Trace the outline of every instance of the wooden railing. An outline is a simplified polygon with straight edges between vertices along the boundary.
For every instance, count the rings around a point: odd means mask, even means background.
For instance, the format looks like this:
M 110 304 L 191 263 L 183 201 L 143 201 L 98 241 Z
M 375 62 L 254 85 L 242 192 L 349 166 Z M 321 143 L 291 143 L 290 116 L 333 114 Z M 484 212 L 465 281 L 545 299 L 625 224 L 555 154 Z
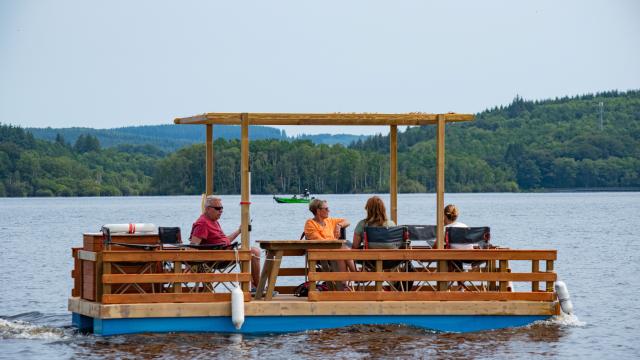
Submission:
M 240 263 L 244 263 L 244 268 L 248 270 L 251 254 L 247 251 L 215 250 L 200 250 L 110 251 L 94 252 L 82 250 L 73 251 L 77 259 L 96 268 L 95 274 L 88 278 L 83 278 L 83 287 L 90 287 L 94 300 L 106 304 L 160 303 L 207 302 L 230 301 L 230 288 L 236 282 L 248 284 L 252 279 L 249 272 L 240 272 L 240 266 L 236 266 L 236 259 Z M 250 295 L 245 292 L 245 301 L 250 301 Z
M 541 301 L 554 301 L 555 297 L 553 285 L 557 277 L 552 267 L 557 257 L 557 250 L 513 250 L 501 249 L 479 250 L 413 250 L 312 250 L 308 251 L 310 289 L 309 294 L 309 301 L 354 300 L 399 300 L 416 301 L 439 300 L 460 301 L 518 300 Z M 361 264 L 366 264 L 361 272 L 316 272 L 317 261 L 353 260 Z M 459 262 L 463 260 L 478 265 L 469 271 L 456 271 L 438 272 L 435 264 L 440 261 Z M 351 291 L 316 291 L 316 283 L 322 281 L 351 283 Z M 527 261 L 531 263 L 531 272 L 515 273 L 510 270 L 508 261 Z M 523 292 L 514 292 L 509 285 L 513 282 L 530 282 L 531 291 Z M 385 269 L 384 264 L 394 260 L 402 265 L 394 269 Z M 545 271 L 540 270 L 540 261 L 546 262 Z M 545 282 L 544 290 L 540 290 L 539 282 Z

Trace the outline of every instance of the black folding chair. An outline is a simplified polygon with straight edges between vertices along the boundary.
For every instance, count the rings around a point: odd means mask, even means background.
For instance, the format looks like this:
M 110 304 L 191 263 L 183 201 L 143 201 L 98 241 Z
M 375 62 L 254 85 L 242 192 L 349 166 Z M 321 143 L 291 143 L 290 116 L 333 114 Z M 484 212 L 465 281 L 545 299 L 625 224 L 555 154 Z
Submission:
M 362 246 L 363 249 L 406 249 L 410 248 L 409 232 L 407 226 L 376 227 L 372 226 L 364 226 Z M 383 271 L 390 272 L 412 272 L 413 268 L 411 261 L 397 260 L 384 260 L 382 263 Z M 394 282 L 387 282 L 390 288 L 397 291 L 408 291 L 412 289 L 413 285 L 413 281 L 398 281 Z M 376 271 L 376 261 L 362 261 L 362 266 L 365 271 Z
M 468 250 L 475 249 L 485 249 L 490 248 L 490 227 L 447 227 L 445 230 L 445 249 L 451 249 Z M 451 271 L 477 271 L 482 272 L 486 267 L 486 261 L 457 260 L 455 261 L 449 261 Z M 471 288 L 476 291 L 487 289 L 482 283 L 480 286 L 471 282 L 458 282 L 459 286 L 467 289 Z M 466 283 L 470 284 L 467 287 Z

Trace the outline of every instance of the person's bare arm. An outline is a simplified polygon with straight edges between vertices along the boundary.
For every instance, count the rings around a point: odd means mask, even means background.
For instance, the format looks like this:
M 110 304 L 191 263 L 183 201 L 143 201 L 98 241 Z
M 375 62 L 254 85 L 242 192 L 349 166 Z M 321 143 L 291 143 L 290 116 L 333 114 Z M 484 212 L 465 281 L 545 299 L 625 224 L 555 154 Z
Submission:
M 354 232 L 353 241 L 352 249 L 360 249 L 361 237 L 360 235 Z
M 344 219 L 341 222 L 337 223 L 334 229 L 334 235 L 337 240 L 340 236 L 340 232 L 341 228 L 345 228 L 349 226 L 350 224 L 348 220 Z
M 190 240 L 190 244 L 197 245 L 199 245 L 202 241 L 202 239 L 195 236 L 191 236 Z
M 226 237 L 229 239 L 230 243 L 231 242 L 235 240 L 241 232 L 241 230 L 239 227 L 238 229 Z

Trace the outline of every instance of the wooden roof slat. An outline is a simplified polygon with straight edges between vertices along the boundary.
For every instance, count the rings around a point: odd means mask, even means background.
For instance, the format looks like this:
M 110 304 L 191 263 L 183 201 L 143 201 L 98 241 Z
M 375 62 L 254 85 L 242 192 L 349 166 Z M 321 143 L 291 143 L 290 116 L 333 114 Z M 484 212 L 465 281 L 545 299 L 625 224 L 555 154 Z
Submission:
M 437 114 L 415 113 L 393 114 L 363 113 L 248 113 L 249 125 L 323 125 L 346 126 L 373 126 L 396 125 L 405 126 L 429 125 L 437 123 Z M 207 113 L 194 116 L 174 119 L 174 124 L 216 124 L 239 125 L 241 121 L 241 113 Z M 472 121 L 475 116 L 471 114 L 444 113 L 446 122 Z

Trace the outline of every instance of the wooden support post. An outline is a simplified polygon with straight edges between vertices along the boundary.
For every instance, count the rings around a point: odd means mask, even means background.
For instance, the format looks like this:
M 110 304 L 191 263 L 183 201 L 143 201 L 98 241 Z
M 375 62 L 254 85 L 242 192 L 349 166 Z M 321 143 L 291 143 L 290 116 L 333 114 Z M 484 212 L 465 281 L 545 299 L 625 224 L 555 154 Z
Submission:
M 381 260 L 376 260 L 376 274 L 379 275 L 383 272 L 383 261 Z M 376 281 L 375 284 L 375 291 L 382 291 L 382 281 Z
M 390 215 L 392 220 L 398 225 L 397 212 L 397 174 L 398 170 L 397 163 L 397 125 L 391 125 L 389 139 L 390 137 L 390 184 L 389 182 L 390 190 Z
M 94 266 L 95 272 L 94 282 L 95 284 L 95 298 L 97 302 L 102 302 L 103 286 L 102 279 L 103 271 L 102 252 L 96 252 L 96 258 Z
M 502 273 L 508 272 L 508 260 L 501 260 L 499 261 L 500 267 L 500 272 L 504 272 Z M 499 291 L 502 292 L 506 292 L 508 287 L 508 282 L 506 281 L 500 281 L 499 284 Z
M 549 273 L 553 273 L 554 271 L 554 261 L 552 260 L 547 260 L 546 263 L 546 272 Z M 552 281 L 547 281 L 546 284 L 546 291 L 549 292 L 553 292 L 554 290 L 554 282 Z
M 445 152 L 445 116 L 440 113 L 437 117 L 436 148 L 436 222 L 437 226 L 436 243 L 436 249 L 444 249 L 444 220 L 443 216 L 444 212 L 444 189 Z M 448 272 L 448 261 L 438 261 L 438 272 Z M 438 282 L 438 288 L 441 292 L 447 290 L 448 282 Z
M 250 250 L 250 239 L 249 226 L 250 208 L 249 157 L 249 146 L 248 131 L 249 121 L 247 113 L 242 113 L 241 116 L 241 250 Z M 250 272 L 250 266 L 246 266 L 244 261 L 241 265 L 241 272 Z M 242 289 L 245 293 L 249 291 L 249 283 L 242 283 Z
M 532 260 L 532 273 L 538 273 L 539 271 L 539 260 Z M 532 292 L 535 292 L 539 291 L 539 282 L 535 281 L 533 281 L 532 284 Z
M 206 195 L 212 195 L 214 190 L 214 183 L 215 161 L 213 143 L 213 125 L 207 123 L 206 128 L 206 154 L 205 158 L 206 164 L 205 169 L 206 173 L 205 176 L 206 182 L 205 191 Z
M 312 273 L 315 273 L 316 271 L 317 262 L 314 260 L 309 260 L 309 266 L 308 264 L 309 269 L 308 271 Z M 308 293 L 310 294 L 316 291 L 316 283 L 315 281 L 311 281 L 309 282 Z
M 174 274 L 178 274 L 182 273 L 182 262 L 180 261 L 174 261 Z M 176 293 L 181 293 L 182 291 L 182 283 L 180 282 L 175 282 L 173 285 L 173 292 Z
M 108 275 L 112 273 L 112 269 L 111 262 L 103 262 L 103 275 Z M 110 284 L 104 284 L 103 287 L 103 294 L 111 294 L 111 292 L 112 288 Z

